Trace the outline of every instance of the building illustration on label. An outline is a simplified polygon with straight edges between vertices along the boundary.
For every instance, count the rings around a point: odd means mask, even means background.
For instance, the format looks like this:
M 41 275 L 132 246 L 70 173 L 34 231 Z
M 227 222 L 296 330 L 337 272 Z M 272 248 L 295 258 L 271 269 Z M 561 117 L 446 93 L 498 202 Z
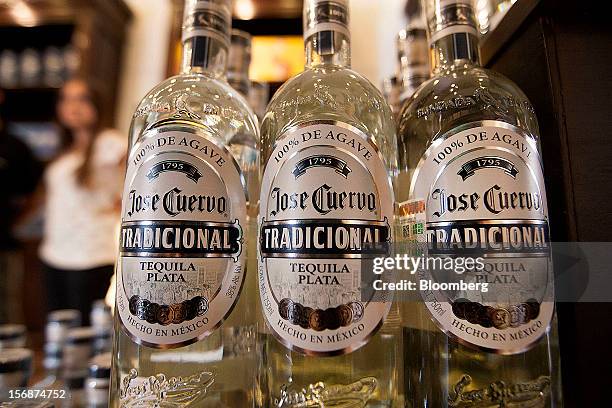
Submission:
M 259 243 L 259 274 L 260 292 L 267 322 L 275 336 L 289 348 L 306 354 L 333 355 L 349 352 L 365 344 L 382 323 L 391 304 L 361 299 L 361 258 L 386 255 L 389 251 L 392 240 L 390 221 L 393 215 L 392 194 L 385 168 L 374 147 L 359 131 L 343 124 L 325 122 L 305 125 L 287 133 L 280 139 L 264 174 L 261 197 Z
M 528 348 L 546 332 L 553 314 L 551 266 L 549 257 L 550 241 L 545 194 L 541 164 L 534 140 L 523 136 L 520 131 L 509 125 L 499 122 L 486 122 L 482 125 L 453 132 L 430 147 L 423 157 L 411 185 L 411 196 L 425 204 L 422 208 L 425 227 L 420 230 L 419 242 L 427 242 L 429 256 L 479 256 L 484 258 L 484 270 L 471 271 L 463 275 L 453 273 L 445 274 L 438 271 L 421 271 L 422 278 L 437 280 L 469 280 L 489 283 L 489 293 L 450 293 L 431 291 L 421 293 L 435 321 L 443 330 L 469 345 L 505 354 L 520 352 Z
M 189 344 L 212 332 L 231 311 L 240 291 L 244 277 L 243 264 L 243 229 L 246 215 L 246 200 L 239 172 L 229 153 L 207 140 L 204 136 L 188 132 L 168 131 L 144 136 L 140 148 L 134 150 L 129 162 L 120 239 L 121 271 L 118 275 L 119 287 L 117 298 L 118 309 L 123 327 L 133 340 L 152 347 L 177 347 Z

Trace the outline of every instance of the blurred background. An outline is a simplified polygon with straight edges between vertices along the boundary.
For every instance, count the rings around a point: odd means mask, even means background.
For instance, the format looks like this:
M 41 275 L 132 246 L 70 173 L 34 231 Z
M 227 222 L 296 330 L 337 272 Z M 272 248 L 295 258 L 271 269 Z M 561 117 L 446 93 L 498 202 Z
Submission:
M 109 349 L 110 312 L 103 300 L 111 281 L 129 124 L 135 108 L 145 93 L 162 79 L 178 73 L 183 0 L 0 0 L 0 350 L 15 341 L 34 350 L 34 376 L 40 379 L 61 359 L 60 344 L 88 345 L 73 352 L 88 356 Z M 611 119 L 606 107 L 610 92 L 609 76 L 611 35 L 608 22 L 598 10 L 602 2 L 559 0 L 474 0 L 481 31 L 483 65 L 496 69 L 516 81 L 534 104 L 540 123 L 553 241 L 607 241 L 612 227 L 612 215 L 596 204 L 612 200 L 612 193 L 597 186 L 608 186 L 612 171 L 608 136 Z M 428 75 L 428 52 L 418 0 L 351 0 L 352 67 L 377 85 L 396 109 Z M 246 76 L 248 86 L 243 90 L 256 113 L 261 116 L 269 99 L 284 81 L 303 70 L 304 60 L 300 0 L 234 0 L 233 27 L 247 33 L 237 49 L 244 55 L 234 57 L 237 77 Z M 605 308 L 582 309 L 580 305 L 559 305 L 562 346 L 572 350 L 585 346 L 590 335 L 609 340 L 610 330 L 596 323 L 609 318 Z M 564 372 L 590 371 L 592 361 L 563 353 Z M 588 402 L 587 388 L 565 398 Z M 48 313 L 69 308 L 72 312 Z

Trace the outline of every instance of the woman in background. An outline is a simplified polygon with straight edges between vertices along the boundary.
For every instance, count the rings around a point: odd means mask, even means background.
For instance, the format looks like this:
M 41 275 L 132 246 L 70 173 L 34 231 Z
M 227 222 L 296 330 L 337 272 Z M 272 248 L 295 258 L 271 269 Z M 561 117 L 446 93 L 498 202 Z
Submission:
M 41 259 L 45 265 L 48 310 L 71 308 L 82 311 L 84 321 L 87 322 L 92 301 L 104 298 L 113 271 L 118 239 L 118 227 L 120 219 L 120 208 L 127 140 L 115 131 L 100 129 L 100 107 L 93 91 L 84 80 L 74 79 L 67 82 L 60 91 L 57 109 L 57 117 L 63 133 L 63 151 L 47 168 L 44 175 L 45 199 L 45 224 L 40 252 Z

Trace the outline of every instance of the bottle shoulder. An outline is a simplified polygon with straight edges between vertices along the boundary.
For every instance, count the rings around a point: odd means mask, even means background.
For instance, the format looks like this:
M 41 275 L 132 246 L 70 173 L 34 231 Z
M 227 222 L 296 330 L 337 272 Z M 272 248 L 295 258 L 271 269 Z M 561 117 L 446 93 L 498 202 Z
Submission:
M 391 111 L 379 90 L 360 74 L 348 68 L 336 66 L 321 66 L 306 70 L 287 81 L 276 93 L 268 106 L 267 113 L 264 119 L 264 123 L 274 122 L 277 130 L 281 131 L 295 125 L 313 120 L 335 120 L 348 123 L 368 133 L 378 128 L 393 127 L 393 119 Z
M 392 170 L 396 167 L 395 152 L 397 147 L 396 126 L 391 110 L 378 89 L 361 75 L 347 68 L 335 66 L 322 66 L 306 70 L 290 80 L 279 89 L 269 104 L 261 126 L 262 142 L 262 156 L 264 160 L 272 153 L 277 139 L 281 138 L 287 131 L 308 123 L 324 121 L 342 123 L 353 127 L 360 131 L 375 144 L 385 159 L 387 167 Z
M 212 137 L 221 140 L 226 143 L 238 133 L 243 138 L 250 139 L 249 144 L 257 145 L 259 137 L 258 120 L 243 96 L 229 85 L 226 81 L 201 74 L 182 74 L 164 80 L 148 92 L 139 104 L 133 116 L 131 135 L 134 140 L 147 130 L 168 124 L 179 124 L 198 127 Z
M 290 79 L 281 86 L 271 101 L 271 106 L 279 96 L 281 98 L 283 93 L 289 92 L 296 87 L 301 87 L 305 91 L 319 89 L 315 86 L 322 82 L 327 82 L 331 84 L 335 84 L 337 89 L 345 89 L 351 87 L 358 87 L 364 89 L 364 91 L 379 99 L 384 101 L 383 95 L 369 80 L 359 73 L 350 68 L 333 65 L 324 65 L 306 69 Z
M 513 82 L 501 74 L 481 67 L 470 68 L 444 72 L 435 76 L 420 86 L 411 98 L 405 102 L 400 114 L 399 125 L 400 139 L 415 136 L 414 133 L 426 132 L 432 140 L 459 126 L 490 120 L 501 121 L 515 126 L 530 135 L 537 138 L 538 130 L 536 115 L 531 103 L 520 88 Z

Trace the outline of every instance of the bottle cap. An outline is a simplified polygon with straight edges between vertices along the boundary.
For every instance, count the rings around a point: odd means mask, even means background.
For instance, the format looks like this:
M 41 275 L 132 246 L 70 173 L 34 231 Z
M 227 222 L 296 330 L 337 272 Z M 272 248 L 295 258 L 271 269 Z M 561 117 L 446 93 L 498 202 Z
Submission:
M 446 36 L 459 33 L 466 33 L 478 36 L 477 22 L 472 0 L 426 0 L 426 15 L 429 34 L 429 42 L 433 43 Z
M 65 324 L 71 327 L 76 327 L 80 325 L 81 321 L 81 314 L 79 310 L 73 309 L 62 309 L 53 311 L 48 314 L 47 321 L 49 323 L 53 322 Z
M 185 7 L 182 30 L 182 41 L 184 42 L 193 37 L 209 37 L 217 40 L 227 49 L 229 49 L 230 43 L 231 19 L 231 0 L 185 0 Z
M 57 322 L 49 322 L 45 327 L 45 337 L 46 343 L 62 344 L 65 340 L 66 335 L 69 328 L 64 324 Z
M 349 37 L 349 32 L 348 28 L 349 20 L 348 0 L 304 0 L 303 19 L 304 39 L 307 39 L 311 36 L 317 33 L 327 31 L 332 31 L 339 32 Z
M 91 343 L 97 335 L 97 331 L 91 327 L 78 327 L 80 328 L 75 328 L 68 331 L 66 338 L 66 344 L 78 344 Z
M 26 328 L 24 325 L 10 324 L 0 325 L 0 341 L 15 340 L 25 336 L 26 332 Z
M 25 372 L 31 369 L 33 354 L 31 350 L 19 348 L 7 349 L 0 350 L 0 374 L 21 371 Z

